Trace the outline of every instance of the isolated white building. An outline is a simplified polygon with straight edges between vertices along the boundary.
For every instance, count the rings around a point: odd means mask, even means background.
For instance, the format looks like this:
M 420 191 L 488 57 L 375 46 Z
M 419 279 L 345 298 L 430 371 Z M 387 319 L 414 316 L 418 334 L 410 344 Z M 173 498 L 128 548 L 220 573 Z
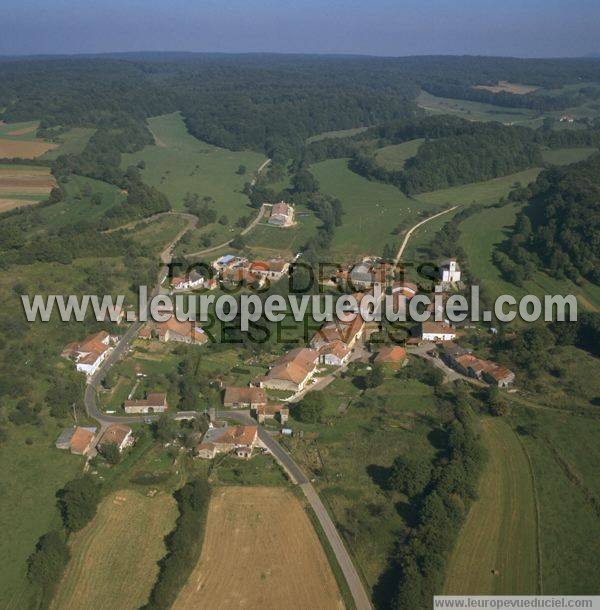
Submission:
M 449 283 L 454 284 L 460 282 L 461 278 L 461 270 L 459 265 L 456 259 L 449 259 L 442 262 L 440 266 L 441 281 L 444 283 Z

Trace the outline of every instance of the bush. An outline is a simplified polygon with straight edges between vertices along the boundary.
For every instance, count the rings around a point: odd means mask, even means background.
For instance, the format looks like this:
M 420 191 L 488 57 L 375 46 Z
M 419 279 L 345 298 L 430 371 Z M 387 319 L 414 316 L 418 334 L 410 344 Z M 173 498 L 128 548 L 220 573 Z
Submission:
M 100 499 L 100 488 L 92 478 L 88 476 L 70 481 L 57 494 L 59 507 L 63 521 L 66 530 L 72 532 L 80 530 L 95 516 L 98 503 Z
M 28 577 L 30 581 L 38 590 L 39 607 L 43 608 L 48 607 L 55 589 L 70 558 L 69 549 L 63 534 L 57 531 L 52 531 L 39 538 L 35 551 L 28 557 Z

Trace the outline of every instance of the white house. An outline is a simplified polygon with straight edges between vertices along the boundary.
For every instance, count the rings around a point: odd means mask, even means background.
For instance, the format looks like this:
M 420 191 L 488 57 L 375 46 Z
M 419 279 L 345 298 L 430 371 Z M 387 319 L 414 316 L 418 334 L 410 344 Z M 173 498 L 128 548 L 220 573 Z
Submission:
M 443 283 L 447 283 L 454 284 L 460 282 L 461 278 L 461 272 L 460 267 L 456 259 L 449 259 L 442 262 L 440 266 L 440 278 Z
M 422 323 L 421 334 L 422 341 L 451 341 L 456 338 L 456 331 L 453 327 L 441 322 L 427 321 Z
M 205 278 L 193 269 L 187 276 L 175 276 L 171 281 L 171 285 L 172 289 L 178 291 L 187 290 L 191 290 L 202 287 L 205 282 Z
M 268 223 L 269 224 L 282 227 L 287 227 L 292 225 L 294 221 L 294 207 L 290 204 L 282 201 L 273 205 Z
M 77 371 L 83 372 L 88 376 L 93 375 L 104 361 L 110 352 L 110 344 L 111 338 L 107 331 L 101 331 L 89 336 L 80 343 L 76 342 L 70 343 L 63 349 L 62 356 L 75 360 Z

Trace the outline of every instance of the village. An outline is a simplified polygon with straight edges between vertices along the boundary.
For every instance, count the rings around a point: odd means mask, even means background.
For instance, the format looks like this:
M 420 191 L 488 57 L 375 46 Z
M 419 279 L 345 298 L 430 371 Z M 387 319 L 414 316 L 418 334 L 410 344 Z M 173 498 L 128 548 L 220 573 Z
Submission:
M 515 374 L 506 367 L 473 354 L 471 349 L 460 345 L 461 330 L 445 319 L 438 321 L 431 320 L 414 325 L 410 335 L 400 344 L 371 344 L 370 338 L 381 330 L 381 323 L 365 322 L 358 311 L 351 311 L 342 318 L 324 324 L 304 346 L 288 350 L 270 363 L 267 371 L 244 386 L 223 385 L 219 390 L 223 401 L 208 411 L 208 427 L 191 452 L 200 459 L 212 459 L 223 454 L 247 460 L 257 453 L 270 452 L 259 436 L 259 426 L 267 425 L 270 433 L 289 436 L 294 433 L 290 425 L 290 413 L 307 392 L 322 389 L 353 362 L 365 362 L 369 367 L 391 365 L 398 368 L 407 364 L 409 356 L 425 359 L 451 379 L 461 378 L 470 383 L 506 389 L 514 384 Z M 287 278 L 296 259 L 251 260 L 237 254 L 224 254 L 211 262 L 212 278 L 193 269 L 186 275 L 167 278 L 165 292 L 176 294 L 236 287 L 258 289 Z M 377 257 L 366 257 L 353 264 L 339 267 L 328 277 L 320 278 L 325 288 L 355 295 L 358 305 L 366 295 L 374 295 L 376 290 L 393 295 L 394 302 L 408 302 L 420 291 L 416 284 L 395 278 L 394 265 Z M 56 443 L 57 447 L 88 457 L 112 451 L 120 454 L 134 443 L 133 429 L 125 423 L 112 423 L 98 433 L 91 427 L 74 427 L 63 431 Z M 62 355 L 74 362 L 76 369 L 90 378 L 94 376 L 120 339 L 101 330 L 80 342 L 66 345 Z M 141 327 L 138 334 L 139 340 L 204 345 L 209 340 L 203 329 L 194 323 L 177 321 L 172 308 L 165 308 L 166 322 L 148 322 Z M 136 398 L 132 393 L 122 404 L 124 414 L 131 417 L 144 415 L 148 424 L 157 416 L 172 412 L 165 392 L 149 391 Z M 454 258 L 439 263 L 435 293 L 445 298 L 464 290 L 465 286 L 459 262 Z M 232 422 L 226 414 L 235 412 L 249 414 L 255 424 Z M 283 203 L 277 210 L 276 226 L 284 226 L 293 219 L 293 208 L 285 221 Z M 432 301 L 430 313 L 437 313 Z

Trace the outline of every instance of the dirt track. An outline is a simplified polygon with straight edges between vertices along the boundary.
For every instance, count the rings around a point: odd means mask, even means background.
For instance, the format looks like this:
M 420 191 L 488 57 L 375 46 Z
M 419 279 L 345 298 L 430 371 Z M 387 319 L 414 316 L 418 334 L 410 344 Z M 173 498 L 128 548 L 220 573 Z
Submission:
M 344 608 L 335 580 L 319 540 L 308 517 L 297 498 L 286 489 L 265 487 L 226 487 L 215 490 L 210 504 L 205 541 L 200 560 L 186 585 L 173 606 L 173 610 L 188 610 L 211 606 L 220 610 L 236 609 L 289 610 L 324 610 Z

